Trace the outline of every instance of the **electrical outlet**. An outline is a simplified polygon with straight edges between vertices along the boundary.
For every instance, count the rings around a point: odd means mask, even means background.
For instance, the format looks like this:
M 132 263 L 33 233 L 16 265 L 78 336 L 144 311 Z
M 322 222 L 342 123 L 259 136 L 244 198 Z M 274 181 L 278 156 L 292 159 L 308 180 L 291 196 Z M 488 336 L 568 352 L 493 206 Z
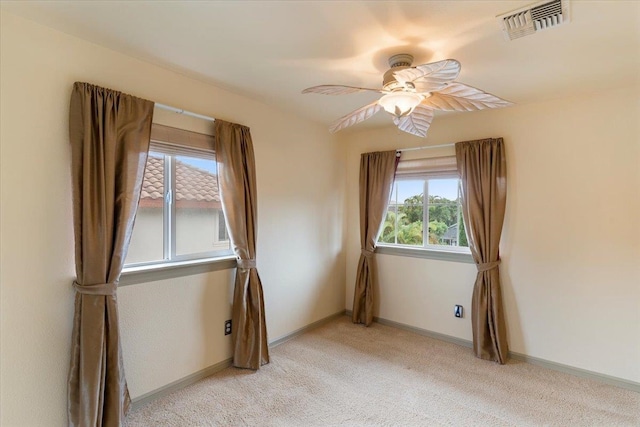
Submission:
M 463 316 L 463 306 L 459 305 L 455 305 L 454 308 L 454 316 L 457 318 L 462 318 Z
M 224 334 L 226 335 L 230 335 L 232 332 L 232 320 L 227 320 L 225 321 L 224 330 Z

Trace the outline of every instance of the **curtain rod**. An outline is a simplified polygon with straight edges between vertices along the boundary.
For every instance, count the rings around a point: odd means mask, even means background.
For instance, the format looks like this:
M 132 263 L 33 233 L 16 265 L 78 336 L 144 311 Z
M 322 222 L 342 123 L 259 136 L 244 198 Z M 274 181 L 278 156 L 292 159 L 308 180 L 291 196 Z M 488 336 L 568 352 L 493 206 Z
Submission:
M 428 146 L 414 147 L 398 149 L 395 150 L 398 152 L 409 151 L 420 150 L 425 149 L 440 148 L 455 146 L 455 143 L 447 143 L 449 144 L 444 144 Z
M 424 149 L 439 148 L 450 147 L 455 145 L 455 143 L 449 143 L 445 144 L 435 145 L 430 146 L 412 147 L 399 149 L 395 150 L 400 152 L 405 151 L 411 151 Z
M 196 113 L 191 112 L 186 110 L 170 106 L 158 103 L 155 103 L 155 107 L 156 107 L 176 113 L 201 119 L 214 122 L 216 118 L 214 118 Z

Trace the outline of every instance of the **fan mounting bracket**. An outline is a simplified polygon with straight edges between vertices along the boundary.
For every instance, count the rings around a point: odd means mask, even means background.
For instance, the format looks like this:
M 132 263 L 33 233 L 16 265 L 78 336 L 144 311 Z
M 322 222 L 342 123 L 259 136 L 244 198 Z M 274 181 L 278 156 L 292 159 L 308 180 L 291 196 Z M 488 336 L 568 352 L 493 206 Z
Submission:
M 404 53 L 402 54 L 397 54 L 390 57 L 388 61 L 390 68 L 383 76 L 383 88 L 388 91 L 398 90 L 402 90 L 406 89 L 403 85 L 397 82 L 394 76 L 394 72 L 410 67 L 413 61 L 413 56 L 409 54 Z
M 398 67 L 402 66 L 403 67 L 409 67 L 412 65 L 414 58 L 412 55 L 404 53 L 400 54 L 397 54 L 390 57 L 388 61 L 390 68 Z

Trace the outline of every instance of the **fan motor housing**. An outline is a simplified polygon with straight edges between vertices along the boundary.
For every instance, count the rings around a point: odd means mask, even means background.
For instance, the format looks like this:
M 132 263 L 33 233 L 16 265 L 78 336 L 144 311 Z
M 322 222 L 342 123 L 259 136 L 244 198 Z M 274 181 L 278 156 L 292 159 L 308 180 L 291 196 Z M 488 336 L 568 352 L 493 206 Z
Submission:
M 396 89 L 402 89 L 404 86 L 398 83 L 395 78 L 393 74 L 398 71 L 408 68 L 412 65 L 413 60 L 413 56 L 409 54 L 398 54 L 390 57 L 388 61 L 390 69 L 386 71 L 383 77 L 383 87 L 385 90 L 392 91 Z

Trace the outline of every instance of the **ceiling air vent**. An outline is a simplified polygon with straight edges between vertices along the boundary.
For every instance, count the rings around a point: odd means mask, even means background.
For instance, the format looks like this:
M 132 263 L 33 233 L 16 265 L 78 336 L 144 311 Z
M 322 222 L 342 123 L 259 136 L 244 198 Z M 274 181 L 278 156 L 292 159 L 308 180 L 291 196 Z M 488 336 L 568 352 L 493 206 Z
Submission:
M 553 0 L 536 3 L 520 9 L 497 16 L 505 36 L 508 40 L 512 40 L 529 35 L 542 30 L 560 25 L 569 22 L 569 0 Z

